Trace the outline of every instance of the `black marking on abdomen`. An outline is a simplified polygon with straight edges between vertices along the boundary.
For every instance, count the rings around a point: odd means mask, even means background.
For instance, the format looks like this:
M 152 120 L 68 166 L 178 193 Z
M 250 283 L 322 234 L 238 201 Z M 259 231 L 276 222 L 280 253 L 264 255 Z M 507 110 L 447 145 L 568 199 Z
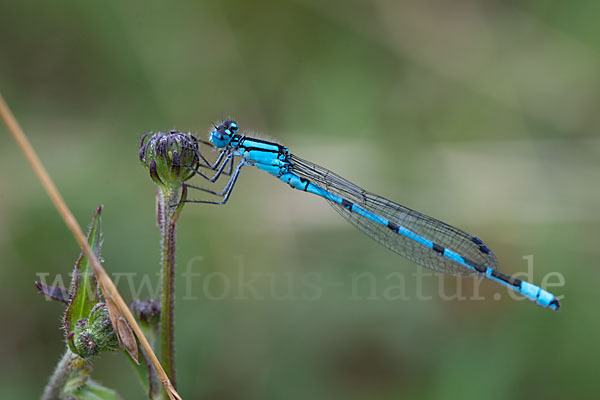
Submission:
M 433 243 L 433 247 L 432 247 L 434 251 L 435 251 L 441 255 L 443 255 L 445 250 L 445 248 L 444 247 L 439 245 L 440 244 Z
M 485 273 L 487 270 L 487 268 L 486 267 L 467 258 L 463 258 L 465 262 L 465 263 L 474 268 L 477 272 L 481 273 Z
M 300 180 L 304 185 L 304 189 L 302 190 L 306 192 L 309 184 L 311 183 L 308 179 L 301 177 L 300 176 Z
M 515 287 L 521 287 L 521 280 L 507 276 L 495 270 L 490 274 L 494 277 L 504 281 Z
M 341 203 L 343 207 L 347 209 L 348 211 L 352 212 L 352 209 L 354 204 L 351 202 L 345 199 L 342 199 L 342 203 Z
M 399 231 L 400 226 L 397 224 L 390 221 L 388 221 L 388 225 L 387 225 L 389 229 L 396 233 L 400 232 Z

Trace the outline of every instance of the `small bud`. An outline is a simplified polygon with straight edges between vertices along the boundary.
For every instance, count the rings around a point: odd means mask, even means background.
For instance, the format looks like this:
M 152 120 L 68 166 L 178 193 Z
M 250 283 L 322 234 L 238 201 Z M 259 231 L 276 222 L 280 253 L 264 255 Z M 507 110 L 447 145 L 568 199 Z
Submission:
M 89 319 L 83 318 L 77 320 L 74 326 L 74 330 L 67 335 L 67 338 L 78 355 L 84 358 L 90 358 L 102 351 L 115 350 L 119 348 L 119 342 L 112 325 L 105 303 L 97 303 L 90 313 Z
M 106 304 L 102 303 L 98 303 L 91 311 L 89 319 L 89 325 L 90 335 L 101 350 L 115 350 L 119 348 L 119 342 L 114 330 L 108 311 Z
M 88 327 L 88 319 L 86 318 L 82 318 L 78 320 L 77 320 L 74 326 L 74 333 L 77 334 L 81 333 L 84 330 Z
M 151 299 L 141 301 L 136 299 L 131 303 L 130 308 L 134 314 L 141 324 L 149 326 L 155 326 L 159 323 L 160 317 L 160 306 L 155 300 Z
M 169 189 L 173 188 L 178 189 L 181 184 L 193 176 L 195 172 L 190 168 L 197 168 L 199 162 L 198 151 L 198 140 L 191 134 L 172 130 L 167 133 L 160 132 L 153 134 L 149 132 L 144 134 L 140 141 L 139 159 L 149 172 L 154 182 L 163 188 Z
M 88 330 L 84 330 L 84 331 L 74 335 L 74 344 L 78 354 L 83 358 L 89 358 L 94 356 L 99 353 L 99 348 L 95 342 L 92 338 Z

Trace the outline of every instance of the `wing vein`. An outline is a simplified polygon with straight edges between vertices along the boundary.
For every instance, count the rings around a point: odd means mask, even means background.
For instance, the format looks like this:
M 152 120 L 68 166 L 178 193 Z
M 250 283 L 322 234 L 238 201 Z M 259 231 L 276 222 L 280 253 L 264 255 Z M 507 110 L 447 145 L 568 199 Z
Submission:
M 487 267 L 498 270 L 498 263 L 494 254 L 482 241 L 473 235 L 443 222 L 391 201 L 383 197 L 367 191 L 326 169 L 290 154 L 291 170 L 298 175 L 331 192 L 419 235 L 459 254 L 464 258 Z M 454 275 L 469 276 L 477 275 L 473 270 L 464 266 L 413 240 L 356 213 L 349 212 L 346 208 L 328 199 L 330 204 L 339 214 L 364 233 L 389 249 L 416 263 L 434 270 Z

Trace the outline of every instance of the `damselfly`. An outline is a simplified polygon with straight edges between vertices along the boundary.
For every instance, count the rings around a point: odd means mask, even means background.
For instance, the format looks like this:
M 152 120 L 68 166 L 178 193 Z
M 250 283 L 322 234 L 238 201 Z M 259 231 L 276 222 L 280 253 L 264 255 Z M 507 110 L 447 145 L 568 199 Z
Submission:
M 215 182 L 222 174 L 231 176 L 221 193 L 192 185 L 188 186 L 223 198 L 219 201 L 186 200 L 191 203 L 226 204 L 244 165 L 254 166 L 278 178 L 295 189 L 317 195 L 327 200 L 337 212 L 360 230 L 387 248 L 416 263 L 436 271 L 458 276 L 483 277 L 499 283 L 521 294 L 538 305 L 554 310 L 560 310 L 560 303 L 554 295 L 531 283 L 508 276 L 499 272 L 497 259 L 489 247 L 478 237 L 365 190 L 324 168 L 295 156 L 280 144 L 238 134 L 239 128 L 236 122 L 228 120 L 216 126 L 210 135 L 210 143 L 222 152 L 212 165 L 200 152 L 205 167 L 216 172 L 210 177 L 195 169 L 198 175 L 211 182 Z M 234 168 L 235 156 L 239 156 L 239 161 Z

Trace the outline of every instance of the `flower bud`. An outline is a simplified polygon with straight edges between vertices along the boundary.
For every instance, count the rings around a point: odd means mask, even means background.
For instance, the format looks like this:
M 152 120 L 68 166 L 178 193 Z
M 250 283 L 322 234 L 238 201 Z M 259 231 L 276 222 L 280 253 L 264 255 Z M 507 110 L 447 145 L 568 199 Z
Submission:
M 141 301 L 136 299 L 131 303 L 130 308 L 136 317 L 142 325 L 154 326 L 158 325 L 160 318 L 160 306 L 156 300 L 150 299 Z
M 95 342 L 92 338 L 88 330 L 84 330 L 78 334 L 76 333 L 73 338 L 75 347 L 77 351 L 77 354 L 83 358 L 89 358 L 94 356 L 99 353 L 99 348 Z
M 140 140 L 140 145 L 139 158 L 150 174 L 155 183 L 165 189 L 178 189 L 182 183 L 193 176 L 195 172 L 190 168 L 197 168 L 199 160 L 198 153 L 198 139 L 193 135 L 172 130 L 167 133 L 160 132 L 152 134 L 151 132 L 145 133 Z
M 119 348 L 119 342 L 113 327 L 106 304 L 102 303 L 97 303 L 90 313 L 89 322 L 89 328 L 91 337 L 101 350 L 114 350 Z
M 84 358 L 90 358 L 102 351 L 115 350 L 119 348 L 119 342 L 112 325 L 106 304 L 98 302 L 90 312 L 89 318 L 82 318 L 77 321 L 74 326 L 74 330 L 69 334 L 67 338 L 71 342 L 75 352 L 80 356 Z

